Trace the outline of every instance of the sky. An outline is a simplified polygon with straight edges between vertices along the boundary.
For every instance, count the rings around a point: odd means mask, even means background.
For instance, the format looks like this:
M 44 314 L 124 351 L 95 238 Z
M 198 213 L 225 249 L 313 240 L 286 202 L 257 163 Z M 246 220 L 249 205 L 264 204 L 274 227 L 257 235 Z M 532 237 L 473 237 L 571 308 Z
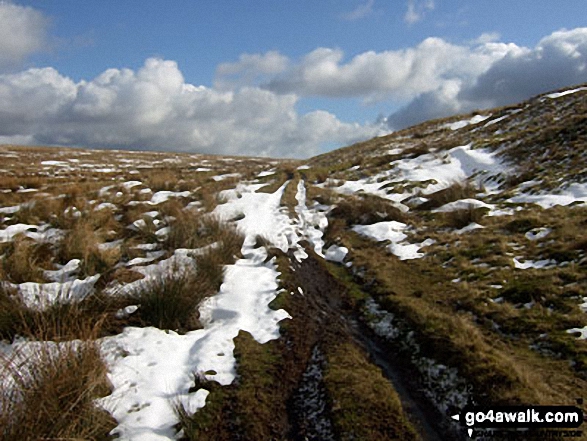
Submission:
M 544 0 L 247 0 L 92 0 L 0 0 L 0 144 L 27 144 L 303 158 L 406 127 L 430 119 L 518 102 L 543 92 L 587 82 L 587 2 L 583 0 L 548 1 Z

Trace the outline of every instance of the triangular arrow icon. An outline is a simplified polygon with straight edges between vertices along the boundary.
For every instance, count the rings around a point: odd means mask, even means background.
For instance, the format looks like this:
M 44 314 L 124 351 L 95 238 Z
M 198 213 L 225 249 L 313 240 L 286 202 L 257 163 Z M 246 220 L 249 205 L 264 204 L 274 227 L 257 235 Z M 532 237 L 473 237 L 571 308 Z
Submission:
M 460 415 L 458 414 L 451 416 L 451 418 L 457 421 L 459 421 L 460 417 Z

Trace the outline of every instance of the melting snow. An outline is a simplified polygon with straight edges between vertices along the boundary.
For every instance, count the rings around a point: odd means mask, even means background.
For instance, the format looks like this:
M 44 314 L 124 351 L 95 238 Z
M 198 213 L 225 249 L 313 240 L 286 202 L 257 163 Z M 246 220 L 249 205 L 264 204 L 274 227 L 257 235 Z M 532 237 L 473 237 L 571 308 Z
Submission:
M 540 269 L 551 268 L 557 265 L 557 262 L 554 260 L 543 260 L 535 261 L 529 260 L 523 261 L 517 260 L 520 258 L 513 258 L 514 267 L 518 269 Z
M 536 228 L 529 231 L 525 234 L 525 237 L 530 240 L 534 241 L 542 239 L 548 236 L 552 231 L 550 228 L 546 228 L 542 227 L 544 228 Z
M 331 245 L 325 252 L 325 259 L 329 261 L 337 262 L 342 263 L 344 259 L 348 253 L 348 248 L 335 245 Z
M 29 230 L 35 230 L 39 227 L 35 225 L 23 224 L 15 224 L 8 227 L 0 231 L 0 242 L 7 242 L 12 241 L 15 236 L 21 233 L 27 232 Z
M 491 117 L 491 115 L 484 116 L 482 115 L 477 115 L 472 118 L 467 120 L 463 120 L 452 123 L 447 124 L 442 127 L 447 127 L 454 131 L 465 127 L 472 124 L 476 124 L 481 122 Z
M 448 212 L 466 209 L 488 208 L 490 211 L 494 207 L 479 200 L 470 198 L 468 199 L 463 199 L 456 201 L 448 203 L 436 209 L 432 210 L 434 212 Z
M 550 208 L 556 205 L 566 206 L 576 202 L 587 202 L 587 183 L 573 183 L 563 190 L 562 190 L 557 194 L 552 193 L 546 194 L 531 195 L 527 194 L 522 194 L 511 198 L 507 202 L 522 203 L 533 203 L 539 205 L 543 208 Z
M 425 253 L 420 253 L 419 249 L 433 244 L 435 241 L 431 239 L 427 239 L 419 244 L 410 244 L 403 241 L 408 237 L 403 231 L 409 227 L 405 224 L 394 221 L 389 221 L 385 222 L 381 222 L 370 225 L 355 225 L 352 229 L 356 232 L 378 241 L 383 241 L 388 240 L 392 242 L 388 247 L 389 251 L 401 260 L 410 260 L 424 257 Z
M 19 294 L 26 305 L 33 309 L 43 310 L 52 305 L 58 302 L 78 302 L 94 292 L 94 285 L 101 276 L 95 275 L 82 280 L 76 279 L 71 281 L 61 282 L 42 283 L 28 282 L 17 285 Z
M 583 91 L 587 90 L 587 87 L 583 87 L 575 89 L 569 90 L 568 90 L 561 92 L 554 93 L 546 95 L 547 98 L 554 99 L 571 94 L 581 91 Z
M 361 191 L 379 196 L 397 202 L 414 195 L 417 190 L 413 189 L 403 193 L 387 194 L 386 184 L 409 182 L 417 182 L 428 183 L 422 191 L 423 194 L 430 194 L 450 186 L 457 181 L 462 181 L 474 177 L 478 184 L 482 184 L 490 190 L 498 185 L 491 180 L 508 170 L 505 165 L 497 158 L 495 153 L 487 149 L 472 149 L 470 145 L 456 147 L 445 152 L 425 154 L 415 158 L 397 160 L 390 163 L 390 170 L 371 177 L 355 181 L 347 181 L 334 190 L 347 194 Z
M 166 191 L 158 191 L 151 196 L 150 204 L 155 205 L 159 204 L 168 200 L 172 197 L 189 197 L 192 193 L 189 191 L 178 192 Z
M 205 300 L 200 306 L 200 319 L 205 328 L 179 335 L 172 331 L 164 331 L 154 328 L 126 328 L 122 334 L 103 339 L 103 350 L 110 369 L 110 378 L 115 392 L 100 401 L 101 405 L 113 414 L 120 425 L 114 430 L 125 440 L 166 440 L 175 439 L 176 416 L 173 410 L 173 402 L 182 404 L 192 413 L 204 406 L 208 391 L 202 389 L 190 394 L 194 372 L 225 385 L 230 384 L 235 378 L 234 339 L 240 330 L 248 331 L 260 344 L 279 337 L 279 322 L 290 315 L 284 310 L 271 310 L 268 305 L 277 295 L 279 274 L 272 261 L 265 262 L 267 255 L 264 248 L 253 249 L 257 233 L 269 237 L 272 242 L 287 248 L 295 236 L 289 217 L 280 210 L 280 201 L 285 185 L 273 194 L 254 193 L 261 185 L 239 185 L 236 189 L 223 192 L 228 202 L 217 207 L 213 213 L 224 219 L 234 219 L 236 214 L 245 216 L 236 223 L 246 237 L 241 252 L 245 258 L 225 267 L 224 281 L 218 294 Z M 177 250 L 173 257 L 154 265 L 136 268 L 149 278 L 161 273 L 167 273 L 180 265 L 193 264 L 189 250 Z M 145 283 L 144 279 L 122 287 L 126 289 L 136 283 Z

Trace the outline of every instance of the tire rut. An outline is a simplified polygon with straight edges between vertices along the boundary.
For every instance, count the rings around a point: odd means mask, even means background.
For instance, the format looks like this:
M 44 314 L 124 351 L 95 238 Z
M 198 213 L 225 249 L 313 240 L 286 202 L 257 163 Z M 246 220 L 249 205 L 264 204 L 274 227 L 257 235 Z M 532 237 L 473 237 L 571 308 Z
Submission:
M 363 323 L 348 302 L 347 288 L 325 269 L 318 256 L 307 248 L 308 258 L 299 263 L 290 253 L 290 257 L 295 284 L 302 288 L 304 299 L 310 310 L 316 311 L 316 319 L 324 328 L 325 334 L 338 334 L 348 337 L 369 356 L 372 363 L 377 365 L 398 394 L 405 412 L 422 439 L 426 441 L 439 441 L 449 438 L 454 439 L 456 434 L 448 427 L 446 417 L 440 414 L 433 405 L 424 395 L 413 373 L 413 367 L 407 362 L 392 348 Z

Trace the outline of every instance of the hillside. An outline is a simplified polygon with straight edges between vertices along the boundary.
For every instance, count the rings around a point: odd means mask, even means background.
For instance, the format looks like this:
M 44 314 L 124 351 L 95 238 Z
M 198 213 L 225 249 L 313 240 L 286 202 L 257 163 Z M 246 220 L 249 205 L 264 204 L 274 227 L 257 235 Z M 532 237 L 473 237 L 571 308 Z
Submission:
M 450 418 L 468 404 L 578 405 L 587 388 L 587 89 L 585 85 L 548 93 L 516 105 L 437 120 L 302 161 L 164 153 L 0 146 L 2 176 L 0 180 L 0 379 L 3 385 L 0 400 L 2 439 L 41 439 L 226 440 L 427 440 L 468 439 L 466 429 Z

